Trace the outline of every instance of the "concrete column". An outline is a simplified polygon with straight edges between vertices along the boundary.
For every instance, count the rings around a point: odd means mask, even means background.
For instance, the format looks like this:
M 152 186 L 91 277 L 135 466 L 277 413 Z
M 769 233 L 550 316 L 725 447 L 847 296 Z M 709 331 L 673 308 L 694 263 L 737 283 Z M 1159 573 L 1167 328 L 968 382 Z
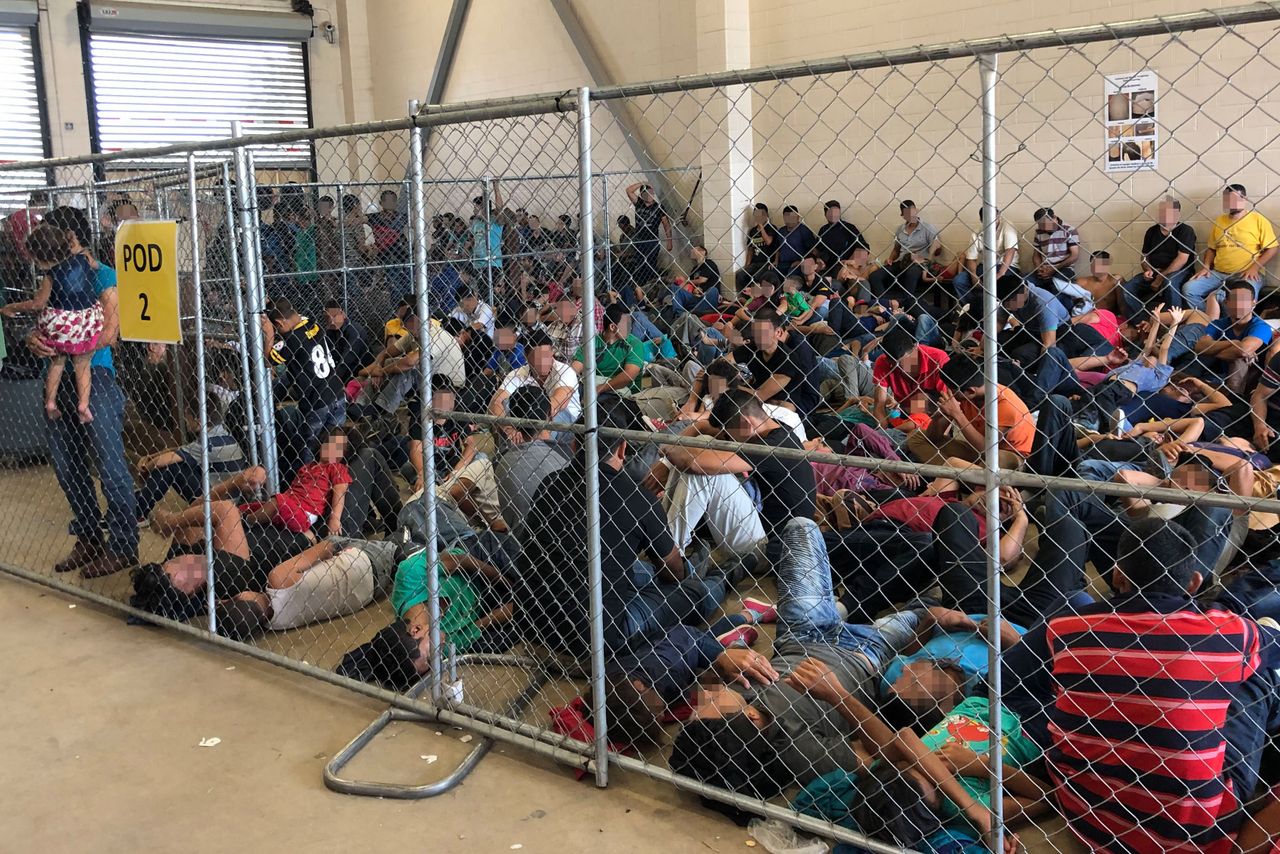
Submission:
M 703 239 L 722 272 L 724 293 L 731 296 L 734 291 L 733 274 L 745 261 L 747 215 L 755 195 L 755 178 L 752 163 L 755 148 L 752 127 L 754 93 L 748 86 L 730 86 L 712 92 L 698 121 L 698 134 L 703 142 L 701 153 L 702 183 L 697 204 L 701 206 Z M 750 67 L 750 0 L 696 0 L 697 72 L 704 73 Z

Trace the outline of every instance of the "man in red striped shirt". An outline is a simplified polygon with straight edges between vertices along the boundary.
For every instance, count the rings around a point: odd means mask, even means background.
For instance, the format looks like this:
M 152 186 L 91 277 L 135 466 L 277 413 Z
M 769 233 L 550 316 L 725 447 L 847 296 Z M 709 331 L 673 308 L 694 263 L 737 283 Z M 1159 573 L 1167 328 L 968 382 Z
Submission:
M 1074 833 L 1094 851 L 1148 853 L 1160 851 L 1229 852 L 1238 841 L 1246 848 L 1275 834 L 1277 828 L 1260 826 L 1260 820 L 1274 821 L 1278 806 L 1247 804 L 1260 787 L 1260 759 L 1267 738 L 1280 731 L 1280 633 L 1215 607 L 1203 610 L 1190 599 L 1201 586 L 1191 535 L 1174 521 L 1146 519 L 1134 522 L 1122 537 L 1110 600 L 1053 618 L 1027 635 L 1007 656 L 1008 704 L 1023 717 L 1025 731 L 1045 749 L 1048 774 L 1055 784 L 1058 804 Z

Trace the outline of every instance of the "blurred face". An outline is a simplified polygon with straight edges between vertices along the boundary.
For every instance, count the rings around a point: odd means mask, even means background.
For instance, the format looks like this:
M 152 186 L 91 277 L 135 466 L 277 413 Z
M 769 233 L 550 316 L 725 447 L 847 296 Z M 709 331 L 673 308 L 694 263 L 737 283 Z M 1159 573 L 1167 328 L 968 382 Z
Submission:
M 751 333 L 753 342 L 757 348 L 766 353 L 771 353 L 777 348 L 782 330 L 765 321 L 753 321 L 751 325 Z
M 801 273 L 807 278 L 814 276 L 816 273 L 816 261 L 812 258 L 807 257 L 802 260 L 800 265 Z
M 1170 481 L 1174 487 L 1193 492 L 1210 492 L 1214 487 L 1213 478 L 1205 468 L 1197 463 L 1188 463 L 1174 469 L 1171 474 Z
M 631 319 L 630 315 L 622 315 L 614 328 L 614 334 L 619 338 L 625 338 L 629 335 L 631 327 Z
M 1227 291 L 1226 302 L 1226 310 L 1229 317 L 1234 321 L 1239 322 L 1251 316 L 1254 308 L 1254 300 L 1251 289 L 1241 288 L 1236 288 Z
M 717 376 L 708 376 L 706 379 L 706 390 L 707 394 L 713 401 L 719 398 L 728 388 L 728 383 L 724 378 Z
M 1233 216 L 1243 213 L 1247 204 L 1246 198 L 1239 191 L 1224 191 L 1222 198 L 1223 213 Z
M 789 229 L 793 229 L 799 224 L 800 218 L 798 213 L 789 211 L 784 213 L 783 216 L 784 225 Z
M 646 186 L 640 191 L 639 198 L 646 204 L 652 204 L 655 199 L 652 189 Z
M 701 247 L 696 246 L 691 248 L 690 252 L 691 258 L 695 264 L 701 264 L 706 260 L 707 254 L 705 249 Z
M 750 417 L 742 414 L 736 424 L 725 427 L 723 432 L 729 436 L 731 440 L 744 443 L 748 442 L 757 437 L 764 424 L 763 420 Z
M 392 213 L 396 211 L 398 204 L 398 198 L 396 194 L 392 193 L 384 193 L 380 199 L 381 209 L 385 212 Z
M 763 713 L 750 704 L 736 691 L 726 686 L 708 686 L 698 691 L 690 720 L 700 720 L 724 718 L 740 712 L 744 714 L 759 728 L 763 730 L 768 720 Z
M 753 214 L 754 222 L 758 225 L 764 225 L 768 220 L 768 213 L 759 209 L 754 209 Z
M 478 302 L 478 297 L 475 295 L 470 295 L 460 300 L 459 305 L 465 313 L 469 314 L 477 310 Z
M 204 586 L 207 580 L 207 564 L 204 554 L 198 555 L 183 555 L 175 557 L 165 562 L 164 569 L 173 587 L 180 592 L 190 595 L 200 591 Z
M 530 228 L 535 229 L 540 229 L 541 226 L 539 217 L 535 216 L 530 216 L 527 218 L 527 222 Z
M 562 324 L 569 325 L 573 323 L 576 317 L 577 310 L 574 302 L 570 300 L 561 300 L 556 305 L 556 317 Z
M 434 390 L 432 396 L 432 408 L 439 413 L 453 412 L 456 404 L 456 396 L 454 392 L 450 390 Z
M 910 206 L 901 212 L 901 215 L 905 222 L 909 224 L 914 224 L 918 222 L 918 214 L 917 210 L 914 206 Z
M 898 361 L 899 366 L 907 373 L 911 373 L 915 371 L 919 363 L 919 347 L 914 347 L 902 356 Z
M 549 375 L 554 364 L 554 349 L 549 345 L 541 345 L 531 349 L 528 354 L 528 360 L 534 374 L 540 378 L 544 378 Z
M 334 209 L 334 204 L 332 201 L 322 200 L 317 203 L 317 213 L 319 218 L 323 219 L 327 219 L 332 216 Z
M 1166 231 L 1171 230 L 1179 223 L 1181 215 L 1181 211 L 1170 204 L 1166 202 L 1160 205 L 1158 209 L 1158 222 Z
M 321 447 L 319 456 L 322 462 L 329 463 L 339 462 L 344 459 L 347 445 L 347 439 L 345 435 L 338 434 L 330 437 L 324 441 Z
M 1090 267 L 1092 276 L 1096 278 L 1102 278 L 1110 275 L 1111 265 L 1110 259 L 1102 258 L 1092 258 Z
M 509 351 L 513 349 L 516 342 L 516 338 L 514 330 L 510 328 L 500 328 L 495 331 L 495 344 L 498 349 L 505 351 Z
M 891 686 L 894 693 L 910 707 L 922 711 L 927 711 L 937 707 L 945 713 L 954 708 L 962 687 L 953 673 L 938 667 L 935 662 L 928 660 L 921 660 L 907 664 L 899 677 Z
M 139 215 L 138 209 L 132 204 L 122 204 L 116 207 L 115 216 L 116 223 L 121 223 L 138 219 Z
M 327 325 L 329 329 L 338 330 L 343 326 L 346 320 L 345 312 L 340 308 L 329 308 L 325 310 Z
M 833 224 L 840 220 L 842 213 L 842 209 L 838 206 L 832 206 L 825 209 L 824 215 L 827 222 Z

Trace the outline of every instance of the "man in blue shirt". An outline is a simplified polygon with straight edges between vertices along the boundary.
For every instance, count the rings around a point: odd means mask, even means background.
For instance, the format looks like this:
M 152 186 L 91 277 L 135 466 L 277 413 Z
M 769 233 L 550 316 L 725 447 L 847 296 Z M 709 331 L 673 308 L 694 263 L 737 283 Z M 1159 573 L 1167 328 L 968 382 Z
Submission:
M 100 348 L 91 359 L 91 407 L 95 419 L 87 424 L 71 417 L 45 421 L 54 473 L 74 515 L 70 529 L 77 540 L 68 556 L 53 566 L 56 572 L 80 571 L 83 578 L 99 578 L 131 567 L 137 564 L 139 536 L 134 484 L 127 464 L 123 440 L 124 396 L 116 382 L 111 346 L 120 332 L 115 270 L 100 262 L 96 274 L 96 287 L 104 314 L 104 327 L 99 339 Z M 81 210 L 69 207 L 58 207 L 45 216 L 44 222 L 67 231 L 71 252 L 79 252 L 91 241 L 89 221 Z M 74 411 L 76 395 L 71 372 L 66 373 L 57 393 L 61 410 Z M 108 540 L 103 537 L 102 515 L 92 474 L 96 470 L 107 505 Z M 29 348 L 41 359 L 55 356 L 34 334 L 26 340 Z
M 786 205 L 783 209 L 783 226 L 779 233 L 782 239 L 777 253 L 777 267 L 785 278 L 798 270 L 800 263 L 809 253 L 816 243 L 816 237 L 810 228 L 801 221 L 800 214 L 797 207 L 793 205 Z
M 1015 274 L 1007 274 L 996 281 L 997 296 L 1008 315 L 1008 324 L 999 337 L 1000 347 L 1007 358 L 1018 365 L 1025 375 L 1014 382 L 1015 389 L 1031 409 L 1036 409 L 1043 396 L 1051 394 L 1073 375 L 1065 353 L 1057 345 L 1059 327 L 1069 326 L 1071 314 L 1058 296 Z
M 1224 378 L 1228 388 L 1238 392 L 1243 391 L 1247 372 L 1257 354 L 1270 344 L 1274 334 L 1270 325 L 1255 315 L 1256 302 L 1251 281 L 1240 278 L 1227 281 L 1226 289 L 1225 315 L 1210 323 L 1195 348 L 1201 364 L 1210 372 Z

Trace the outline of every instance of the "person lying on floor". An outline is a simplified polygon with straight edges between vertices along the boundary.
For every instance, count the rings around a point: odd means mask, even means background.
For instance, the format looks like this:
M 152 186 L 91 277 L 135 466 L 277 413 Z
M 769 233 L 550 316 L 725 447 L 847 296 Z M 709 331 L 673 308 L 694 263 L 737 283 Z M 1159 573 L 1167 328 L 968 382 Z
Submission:
M 803 784 L 824 773 L 860 764 L 851 742 L 859 728 L 856 722 L 831 713 L 831 709 L 785 678 L 762 687 L 715 686 L 701 693 L 693 715 L 675 738 L 671 760 L 673 771 L 732 791 L 768 798 L 795 783 Z M 815 520 L 797 517 L 787 522 L 782 535 L 784 547 L 776 569 L 778 584 L 778 633 L 771 665 L 775 672 L 789 677 L 806 660 L 816 659 L 834 670 L 840 682 L 870 706 L 883 670 L 894 657 L 934 627 L 973 629 L 974 623 L 964 614 L 939 607 L 895 613 L 868 626 L 845 623 L 837 610 L 825 544 Z
M 140 484 L 135 494 L 139 521 L 146 520 L 159 501 L 172 489 L 186 502 L 194 501 L 202 492 L 201 454 L 198 413 L 188 413 L 188 430 L 198 438 L 185 445 L 142 457 L 136 464 Z M 237 441 L 223 424 L 222 405 L 211 393 L 207 399 L 208 448 L 210 483 L 215 485 L 243 470 L 245 463 L 244 453 Z
M 802 663 L 787 680 L 858 727 L 857 763 L 826 773 L 808 783 L 790 805 L 799 812 L 830 821 L 880 841 L 922 851 L 982 850 L 982 840 L 992 827 L 991 788 L 988 751 L 991 747 L 991 709 L 987 697 L 966 698 L 921 737 L 909 728 L 893 729 L 843 685 L 839 677 L 821 662 L 810 660 Z M 1004 794 L 1001 810 L 1006 823 L 1018 823 L 1047 813 L 1050 787 L 1037 768 L 1043 752 L 1024 733 L 1018 716 L 1005 707 L 1001 714 Z M 1020 851 L 1018 836 L 1006 831 L 1004 852 Z
M 762 686 L 776 681 L 778 676 L 766 656 L 751 649 L 758 638 L 755 624 L 773 622 L 777 611 L 768 603 L 755 599 L 745 598 L 739 613 L 723 617 L 706 630 L 681 625 L 670 628 L 660 637 L 611 658 L 606 663 L 606 708 L 611 742 L 642 748 L 661 744 L 665 738 L 664 723 L 690 699 L 690 693 L 704 674 L 713 673 L 718 678 L 750 689 L 752 682 Z M 586 706 L 592 708 L 589 691 Z
M 258 625 L 277 632 L 351 614 L 370 604 L 376 596 L 389 593 L 395 569 L 395 544 L 391 542 L 343 538 L 334 536 L 310 546 L 297 555 L 280 562 L 267 575 L 265 590 L 261 592 L 244 591 L 235 596 L 237 619 L 249 627 L 253 626 L 255 610 Z
M 344 461 L 347 449 L 347 433 L 344 427 L 328 428 L 321 439 L 319 461 L 304 464 L 284 491 L 267 500 L 251 500 L 238 506 L 250 524 L 270 524 L 297 534 L 308 534 L 319 520 L 325 518 L 328 534 L 341 535 L 343 512 L 347 491 L 354 478 Z M 226 500 L 228 496 L 250 497 L 258 493 L 266 483 L 267 475 L 265 468 L 256 465 L 211 488 L 208 496 L 213 503 Z M 204 517 L 203 501 L 198 500 L 179 513 L 152 511 L 152 528 L 164 537 L 180 529 L 201 524 Z

